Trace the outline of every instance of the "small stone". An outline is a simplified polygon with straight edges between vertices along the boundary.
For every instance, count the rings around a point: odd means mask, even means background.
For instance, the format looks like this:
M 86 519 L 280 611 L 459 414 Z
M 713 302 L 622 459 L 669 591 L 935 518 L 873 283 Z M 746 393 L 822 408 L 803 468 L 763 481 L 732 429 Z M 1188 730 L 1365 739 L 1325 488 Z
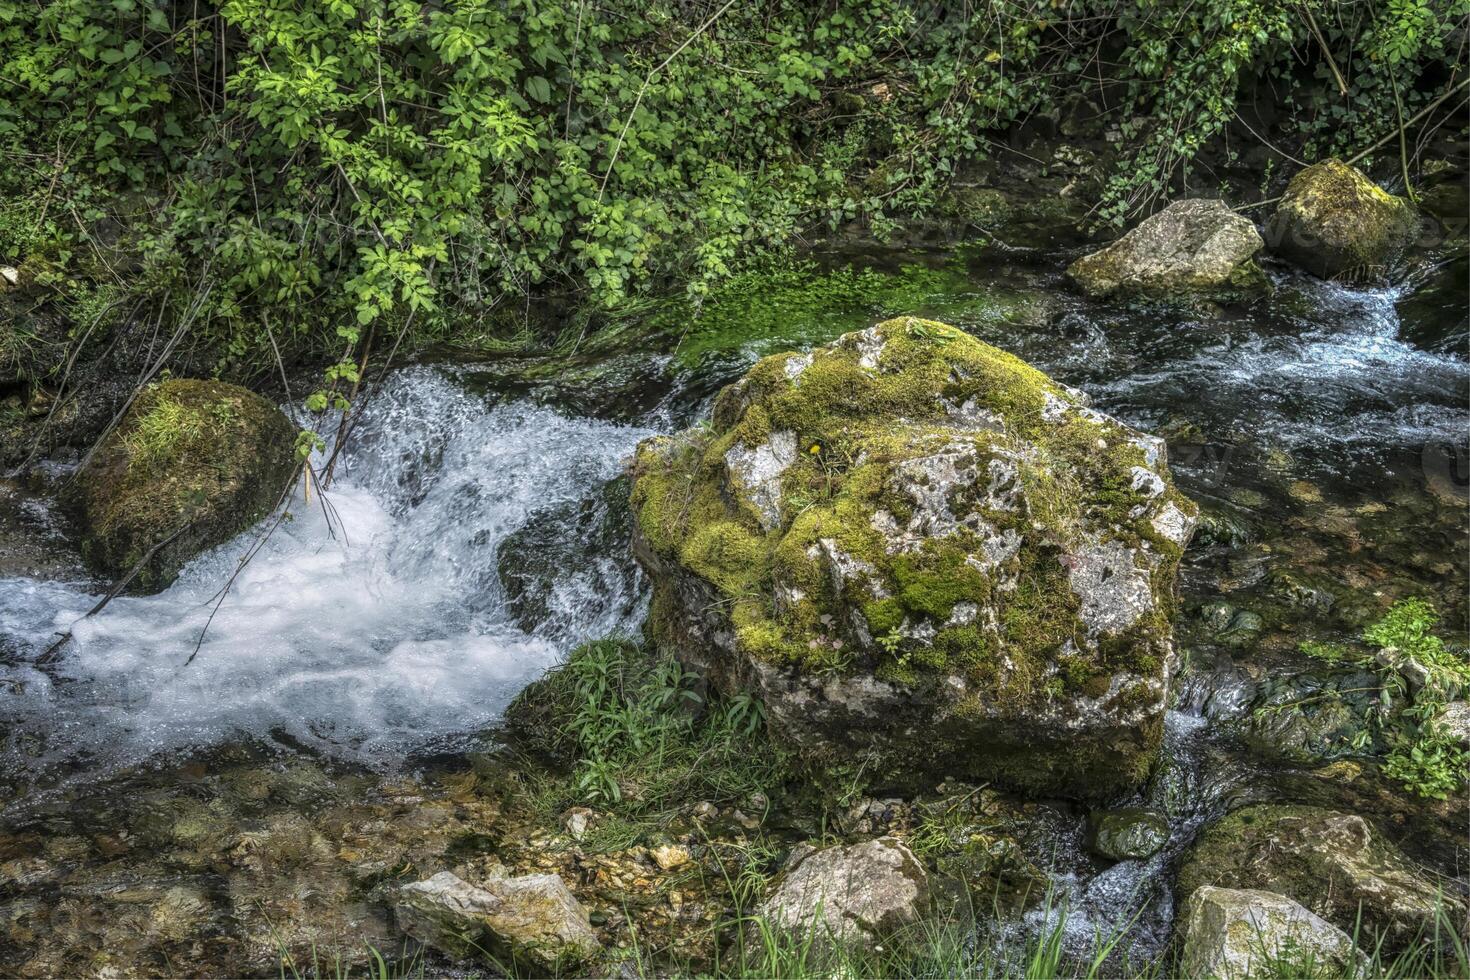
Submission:
M 1439 717 L 1439 721 L 1446 729 L 1452 737 L 1462 744 L 1470 744 L 1470 702 L 1461 700 L 1451 702 L 1445 705 Z
M 1407 200 L 1388 194 L 1355 168 L 1333 158 L 1307 167 L 1294 176 L 1266 228 L 1265 239 L 1272 251 L 1322 278 L 1379 279 L 1411 241 L 1418 221 L 1415 209 Z
M 1183 975 L 1234 980 L 1255 976 L 1259 965 L 1274 964 L 1280 968 L 1294 956 L 1311 959 L 1318 967 L 1329 963 L 1339 968 L 1355 964 L 1354 942 L 1345 933 L 1290 898 L 1269 891 L 1250 889 L 1232 889 L 1204 886 L 1189 894 L 1182 917 L 1183 951 Z
M 700 801 L 693 809 L 693 814 L 695 818 L 706 821 L 715 820 L 718 816 L 718 808 L 712 803 L 708 801 Z
M 1094 811 L 1089 817 L 1089 847 L 1096 853 L 1112 860 L 1135 860 L 1147 858 L 1158 852 L 1168 840 L 1169 826 L 1163 815 L 1151 810 L 1140 808 L 1124 808 L 1110 811 Z
M 1175 202 L 1101 250 L 1077 260 L 1068 268 L 1068 274 L 1088 295 L 1101 296 L 1119 293 L 1166 294 L 1215 290 L 1232 287 L 1266 291 L 1270 285 L 1251 258 L 1264 244 L 1251 221 L 1236 214 L 1222 201 L 1195 199 Z
M 17 268 L 10 266 L 0 266 L 0 292 L 4 292 L 19 286 L 20 280 L 20 273 Z
M 919 922 L 929 904 L 929 879 L 921 863 L 902 842 L 890 836 L 849 846 L 830 847 L 809 856 L 784 878 L 760 909 L 774 927 L 801 937 L 814 936 L 825 942 L 872 944 L 896 930 Z
M 588 924 L 588 914 L 557 875 L 533 875 L 492 880 L 477 888 L 449 872 L 441 872 L 430 878 L 400 888 L 395 914 L 400 928 L 411 936 L 454 957 L 467 958 L 503 952 L 539 970 L 554 970 L 591 959 L 600 950 L 600 943 Z
M 579 841 L 584 838 L 596 813 L 587 807 L 573 807 L 563 814 L 561 820 L 562 826 L 573 839 Z
M 692 859 L 688 849 L 680 845 L 672 844 L 665 844 L 654 848 L 650 851 L 651 857 L 660 870 L 668 871 L 688 863 Z

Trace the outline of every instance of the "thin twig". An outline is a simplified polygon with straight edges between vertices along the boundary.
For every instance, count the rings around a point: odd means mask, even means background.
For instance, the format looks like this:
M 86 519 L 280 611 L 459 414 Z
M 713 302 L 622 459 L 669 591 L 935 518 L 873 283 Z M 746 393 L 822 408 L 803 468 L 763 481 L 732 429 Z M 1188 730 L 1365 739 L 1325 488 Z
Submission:
M 713 24 L 734 4 L 735 0 L 728 0 L 720 9 L 701 25 L 662 62 L 647 73 L 641 85 L 631 109 L 620 132 L 608 165 L 602 177 L 596 202 L 601 203 L 607 184 L 634 116 L 653 77 L 670 63 L 691 43 Z

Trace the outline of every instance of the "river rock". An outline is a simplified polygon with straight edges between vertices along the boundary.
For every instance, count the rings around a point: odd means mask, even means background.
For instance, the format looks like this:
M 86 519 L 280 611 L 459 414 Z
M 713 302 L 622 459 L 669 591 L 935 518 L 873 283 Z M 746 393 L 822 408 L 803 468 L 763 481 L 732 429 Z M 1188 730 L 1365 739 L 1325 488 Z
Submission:
M 1268 891 L 1204 886 L 1189 894 L 1181 918 L 1183 976 L 1232 980 L 1260 975 L 1316 975 L 1322 967 L 1332 967 L 1336 971 L 1353 965 L 1358 958 L 1351 937 L 1290 898 Z M 1288 969 L 1288 974 L 1260 972 L 1271 967 Z M 1309 972 L 1298 972 L 1309 962 L 1315 968 Z
M 1416 211 L 1408 200 L 1388 194 L 1356 169 L 1334 158 L 1304 168 L 1292 178 L 1282 199 L 1266 227 L 1265 237 L 1272 251 L 1320 277 L 1360 280 L 1380 278 L 1413 238 L 1417 219 Z
M 1157 295 L 1233 289 L 1254 290 L 1267 288 L 1266 279 L 1252 258 L 1264 244 L 1253 223 L 1232 211 L 1222 200 L 1192 199 L 1174 202 L 1104 248 L 1073 262 L 1067 274 L 1088 294 L 1099 297 L 1117 293 Z
M 1238 810 L 1208 826 L 1188 853 L 1179 871 L 1178 888 L 1182 894 L 1209 885 L 1227 888 L 1264 889 L 1290 897 L 1342 929 L 1353 931 L 1361 909 L 1362 936 L 1369 939 L 1381 935 L 1400 943 L 1433 929 L 1440 889 L 1361 816 L 1316 807 L 1262 803 Z M 1453 895 L 1445 895 L 1451 922 L 1463 914 L 1463 904 Z
M 598 953 L 600 945 L 588 922 L 588 914 L 558 875 L 547 874 L 491 878 L 476 887 L 450 872 L 441 872 L 430 878 L 400 888 L 395 913 L 400 928 L 407 934 L 456 958 L 481 957 L 492 961 L 505 955 L 539 971 L 552 971 L 587 961 Z
M 1168 839 L 1169 831 L 1167 820 L 1158 812 L 1142 808 L 1130 807 L 1113 810 L 1095 811 L 1089 815 L 1088 847 L 1096 853 L 1111 860 L 1135 860 L 1147 858 L 1158 852 Z
M 768 357 L 717 397 L 711 424 L 641 444 L 634 463 L 635 552 L 653 581 L 649 634 L 725 691 L 758 694 L 771 731 L 818 775 L 860 770 L 871 786 L 902 786 L 947 773 L 1079 797 L 1105 796 L 1143 781 L 1158 748 L 1175 654 L 1171 626 L 1178 563 L 1198 510 L 1171 485 L 1163 442 L 1088 407 L 1086 399 L 1014 357 L 941 323 L 900 317 L 810 352 Z
M 896 838 L 884 837 L 854 845 L 831 847 L 811 853 L 792 869 L 761 906 L 761 912 L 775 928 L 799 938 L 846 945 L 870 944 L 900 928 L 920 921 L 929 903 L 929 882 L 925 869 L 908 847 Z
M 140 394 L 120 424 L 96 446 L 78 481 L 80 509 L 86 524 L 82 553 L 105 573 L 120 576 L 144 561 L 132 587 L 137 592 L 157 591 L 167 586 L 190 558 L 229 539 L 267 514 L 279 501 L 295 469 L 295 427 L 269 402 L 245 389 L 221 382 L 178 379 L 152 385 Z

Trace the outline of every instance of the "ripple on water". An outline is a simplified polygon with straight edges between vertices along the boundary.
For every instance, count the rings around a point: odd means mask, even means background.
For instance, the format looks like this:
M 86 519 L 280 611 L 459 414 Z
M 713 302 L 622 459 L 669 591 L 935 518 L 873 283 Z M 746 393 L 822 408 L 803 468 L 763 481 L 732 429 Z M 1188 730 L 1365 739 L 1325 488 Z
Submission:
M 6 770 L 33 775 L 84 759 L 116 767 L 158 751 L 197 747 L 241 737 L 284 736 L 326 751 L 378 762 L 444 744 L 493 722 L 514 694 L 582 639 L 634 628 L 644 601 L 626 547 L 584 556 L 574 567 L 546 569 L 556 616 L 528 632 L 511 617 L 496 565 L 503 543 L 538 515 L 585 500 L 594 508 L 610 506 L 600 493 L 647 430 L 566 416 L 522 402 L 489 407 L 436 369 L 414 368 L 398 373 L 369 405 L 326 504 L 297 502 L 216 609 L 214 599 L 253 537 L 250 533 L 192 562 L 172 587 L 157 596 L 119 598 L 95 619 L 77 620 L 97 599 L 84 587 L 25 579 L 0 579 L 0 626 L 13 653 L 0 663 L 0 714 Z M 34 663 L 56 632 L 71 627 L 74 639 L 57 663 L 43 670 Z

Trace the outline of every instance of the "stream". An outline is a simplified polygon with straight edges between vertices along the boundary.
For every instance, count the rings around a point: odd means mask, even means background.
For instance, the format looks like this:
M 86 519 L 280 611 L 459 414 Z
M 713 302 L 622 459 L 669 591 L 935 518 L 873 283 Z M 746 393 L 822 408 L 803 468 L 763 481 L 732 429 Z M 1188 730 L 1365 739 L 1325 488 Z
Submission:
M 46 490 L 0 487 L 6 531 L 49 553 L 59 575 L 0 577 L 0 974 L 276 971 L 274 954 L 289 944 L 400 943 L 368 886 L 384 868 L 471 832 L 473 806 L 437 804 L 432 773 L 474 763 L 510 698 L 584 639 L 637 631 L 647 606 L 643 579 L 630 557 L 623 462 L 641 439 L 693 423 L 716 392 L 763 354 L 821 342 L 895 312 L 918 313 L 958 325 L 1090 394 L 1098 408 L 1167 438 L 1176 479 L 1208 514 L 1184 562 L 1178 642 L 1186 658 L 1159 772 L 1138 799 L 1168 815 L 1170 842 L 1148 861 L 1101 862 L 1082 847 L 1081 812 L 1060 803 L 1038 827 L 1058 901 L 999 929 L 1026 932 L 1065 912 L 1069 941 L 1082 950 L 1097 932 L 1130 925 L 1135 962 L 1162 951 L 1174 912 L 1167 871 L 1201 825 L 1235 801 L 1298 794 L 1306 759 L 1250 746 L 1251 709 L 1273 684 L 1311 672 L 1295 649 L 1302 640 L 1350 638 L 1391 599 L 1419 594 L 1439 604 L 1449 635 L 1464 635 L 1470 390 L 1463 258 L 1421 268 L 1396 287 L 1351 289 L 1274 268 L 1275 295 L 1246 309 L 1087 302 L 1065 287 L 1055 251 L 979 245 L 819 254 L 813 277 L 858 267 L 877 285 L 851 306 L 775 308 L 776 332 L 651 328 L 616 351 L 581 354 L 573 382 L 512 359 L 479 363 L 434 360 L 399 370 L 373 393 L 328 494 L 297 501 L 221 600 L 219 594 L 256 531 L 199 558 L 160 596 L 122 598 L 85 620 L 104 586 L 83 574 Z M 1406 850 L 1449 873 L 1463 873 L 1465 852 L 1419 828 L 1412 813 L 1396 825 Z M 41 661 L 59 631 L 75 638 L 52 663 Z

